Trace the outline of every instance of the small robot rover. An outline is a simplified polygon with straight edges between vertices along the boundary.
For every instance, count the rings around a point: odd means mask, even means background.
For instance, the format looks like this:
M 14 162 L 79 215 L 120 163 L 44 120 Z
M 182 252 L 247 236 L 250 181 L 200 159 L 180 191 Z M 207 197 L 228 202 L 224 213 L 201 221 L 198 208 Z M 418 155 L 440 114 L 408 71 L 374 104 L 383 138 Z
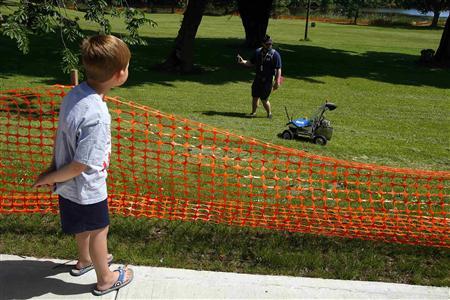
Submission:
M 289 122 L 285 125 L 289 127 L 281 133 L 279 135 L 281 138 L 291 140 L 291 139 L 304 138 L 311 140 L 314 144 L 325 145 L 331 139 L 333 131 L 333 127 L 331 126 L 331 122 L 324 117 L 326 111 L 333 111 L 338 107 L 333 103 L 325 102 L 310 119 L 305 118 L 301 118 L 293 119 L 293 117 L 289 116 L 286 106 L 285 108 L 286 114 Z

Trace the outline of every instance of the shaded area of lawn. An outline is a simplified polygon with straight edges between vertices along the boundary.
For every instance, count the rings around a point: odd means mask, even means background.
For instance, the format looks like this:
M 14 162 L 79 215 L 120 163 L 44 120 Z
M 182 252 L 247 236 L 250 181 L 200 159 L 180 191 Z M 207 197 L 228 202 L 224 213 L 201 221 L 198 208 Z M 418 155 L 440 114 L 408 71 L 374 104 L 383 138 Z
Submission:
M 298 79 L 313 83 L 323 83 L 313 77 L 329 76 L 339 78 L 363 78 L 369 80 L 402 85 L 432 87 L 447 89 L 450 85 L 448 78 L 450 71 L 443 69 L 430 69 L 418 66 L 416 62 L 419 56 L 397 53 L 369 51 L 359 53 L 355 52 L 301 44 L 296 45 L 288 44 L 277 44 L 276 47 L 282 54 L 284 77 Z M 132 47 L 132 56 L 130 76 L 126 86 L 131 87 L 148 83 L 170 86 L 175 81 L 188 81 L 197 82 L 208 85 L 221 85 L 231 82 L 246 82 L 252 79 L 251 70 L 246 71 L 235 63 L 238 51 L 248 58 L 253 54 L 251 50 L 241 48 L 242 41 L 238 39 L 196 38 L 196 61 L 201 67 L 202 71 L 196 74 L 184 75 L 161 72 L 154 70 L 154 66 L 162 61 L 170 50 L 173 44 L 173 39 L 167 38 L 146 38 L 149 45 Z M 20 75 L 34 77 L 33 83 L 44 84 L 67 83 L 69 76 L 61 72 L 59 53 L 60 43 L 57 37 L 52 35 L 31 38 L 31 54 L 23 55 L 18 51 L 14 42 L 4 36 L 0 36 L 0 42 L 3 46 L 0 50 L 0 78 L 4 79 Z

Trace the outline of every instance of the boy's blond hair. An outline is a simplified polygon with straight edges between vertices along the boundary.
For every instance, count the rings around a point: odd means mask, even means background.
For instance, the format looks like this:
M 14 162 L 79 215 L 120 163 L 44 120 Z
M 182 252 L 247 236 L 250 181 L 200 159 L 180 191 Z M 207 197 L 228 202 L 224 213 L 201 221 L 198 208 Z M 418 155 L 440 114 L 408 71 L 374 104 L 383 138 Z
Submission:
M 120 39 L 112 35 L 97 35 L 88 38 L 83 41 L 81 47 L 82 61 L 86 74 L 87 78 L 99 82 L 104 82 L 113 77 L 113 75 L 121 70 L 125 70 L 131 58 L 131 54 L 127 45 Z

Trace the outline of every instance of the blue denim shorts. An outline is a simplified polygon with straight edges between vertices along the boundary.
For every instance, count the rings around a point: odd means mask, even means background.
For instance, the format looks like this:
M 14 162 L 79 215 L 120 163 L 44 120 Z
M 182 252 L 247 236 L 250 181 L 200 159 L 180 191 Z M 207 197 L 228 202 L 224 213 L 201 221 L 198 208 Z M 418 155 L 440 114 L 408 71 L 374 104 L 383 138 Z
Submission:
M 61 196 L 59 196 L 59 201 L 60 215 L 62 230 L 65 233 L 72 234 L 76 234 L 88 231 L 91 231 L 103 228 L 110 225 L 107 199 L 97 203 L 88 205 L 80 205 Z

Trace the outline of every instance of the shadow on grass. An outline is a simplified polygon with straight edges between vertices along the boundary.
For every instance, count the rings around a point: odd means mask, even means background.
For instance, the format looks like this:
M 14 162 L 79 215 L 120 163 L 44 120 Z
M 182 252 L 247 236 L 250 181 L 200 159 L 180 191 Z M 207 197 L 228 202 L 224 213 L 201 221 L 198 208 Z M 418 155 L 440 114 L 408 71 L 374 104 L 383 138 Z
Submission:
M 65 272 L 69 272 L 70 265 L 58 264 L 48 261 L 7 260 L 9 261 L 0 261 L 0 273 L 1 291 L 0 293 L 1 299 L 28 299 L 48 294 L 49 293 L 62 296 L 67 295 L 74 295 L 88 293 L 93 288 L 93 284 L 82 284 L 70 283 L 54 278 L 49 277 Z
M 330 76 L 340 78 L 362 78 L 387 83 L 416 86 L 427 86 L 439 88 L 450 88 L 449 74 L 450 70 L 440 69 L 430 69 L 418 66 L 416 62 L 420 56 L 397 53 L 370 51 L 359 53 L 350 51 L 298 44 L 275 44 L 282 56 L 284 76 L 318 84 L 324 83 L 313 77 Z M 132 46 L 132 59 L 130 67 L 130 76 L 125 86 L 137 86 L 145 84 L 157 84 L 171 87 L 175 81 L 185 81 L 198 82 L 207 85 L 221 85 L 232 82 L 248 82 L 253 79 L 252 71 L 236 64 L 236 54 L 240 53 L 248 59 L 254 51 L 241 49 L 242 41 L 238 39 L 197 38 L 195 44 L 195 61 L 201 66 L 203 71 L 195 74 L 181 75 L 156 71 L 154 66 L 162 62 L 173 46 L 173 38 L 147 38 L 148 46 Z M 17 49 L 15 42 L 4 36 L 0 36 L 0 42 L 3 46 L 0 50 L 0 78 L 5 79 L 15 76 L 27 76 L 35 78 L 32 82 L 42 84 L 68 83 L 69 76 L 62 73 L 60 65 L 60 56 L 58 51 L 61 47 L 58 37 L 49 34 L 41 37 L 33 37 L 31 41 L 31 52 L 27 55 L 22 55 Z
M 305 143 L 314 144 L 313 139 L 311 138 L 304 137 L 298 136 L 296 136 L 292 139 L 301 143 Z M 281 130 L 277 135 L 278 138 L 284 140 L 281 136 L 284 130 Z
M 246 118 L 253 118 L 255 117 L 251 117 L 249 114 L 238 112 L 230 112 L 212 111 L 205 111 L 201 114 L 208 116 L 214 116 L 218 115 L 227 117 Z

